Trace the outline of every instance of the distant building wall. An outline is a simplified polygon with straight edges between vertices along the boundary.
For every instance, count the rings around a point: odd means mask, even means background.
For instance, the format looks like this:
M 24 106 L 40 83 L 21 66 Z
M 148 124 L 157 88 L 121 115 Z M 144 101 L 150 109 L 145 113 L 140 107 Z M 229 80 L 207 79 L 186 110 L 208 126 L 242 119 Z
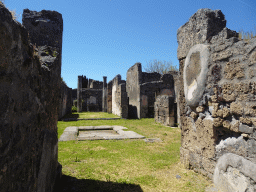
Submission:
M 108 113 L 112 113 L 112 86 L 113 82 L 111 80 L 107 85 L 107 111 Z
M 127 76 L 126 87 L 127 95 L 129 99 L 129 110 L 128 108 L 130 118 L 141 118 L 140 115 L 140 88 L 142 73 L 141 67 L 141 63 L 136 63 L 136 64 L 129 68 L 127 72 Z
M 128 99 L 126 89 L 126 82 L 121 80 L 121 75 L 117 75 L 112 81 L 112 113 L 116 115 L 120 116 L 123 118 L 128 118 Z
M 58 118 L 59 120 L 65 115 L 69 113 L 71 113 L 72 105 L 72 88 L 69 88 L 62 80 L 61 85 L 60 92 L 60 96 L 59 113 Z
M 175 95 L 174 91 L 174 83 L 173 76 L 170 74 L 161 75 L 158 73 L 146 73 L 141 71 L 141 63 L 137 63 L 131 67 L 127 72 L 127 82 L 126 87 L 128 98 L 129 104 L 129 108 L 128 110 L 130 118 L 145 118 L 149 117 L 154 118 L 154 104 L 155 100 L 158 95 Z

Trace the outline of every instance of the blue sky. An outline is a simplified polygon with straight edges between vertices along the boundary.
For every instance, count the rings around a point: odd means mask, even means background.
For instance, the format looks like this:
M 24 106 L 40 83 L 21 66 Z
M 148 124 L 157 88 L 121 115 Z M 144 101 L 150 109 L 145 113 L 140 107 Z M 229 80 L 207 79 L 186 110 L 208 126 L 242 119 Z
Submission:
M 173 65 L 178 66 L 177 53 L 177 31 L 179 27 L 186 23 L 193 14 L 200 8 L 220 9 L 224 14 L 227 21 L 227 27 L 233 30 L 256 31 L 256 0 L 185 0 L 180 1 L 162 0 L 59 0 L 5 0 L 4 2 L 7 8 L 14 10 L 21 15 L 26 8 L 36 11 L 47 10 L 55 10 L 62 14 L 64 24 L 63 39 L 62 62 L 62 77 L 69 87 L 73 88 L 77 88 L 77 75 L 84 75 L 89 78 L 102 81 L 103 76 L 107 76 L 107 81 L 111 80 L 118 74 L 122 75 L 122 79 L 126 80 L 126 72 L 135 62 L 141 62 L 143 67 L 151 60 L 156 59 L 161 60 L 172 61 Z M 22 23 L 22 16 L 17 20 Z

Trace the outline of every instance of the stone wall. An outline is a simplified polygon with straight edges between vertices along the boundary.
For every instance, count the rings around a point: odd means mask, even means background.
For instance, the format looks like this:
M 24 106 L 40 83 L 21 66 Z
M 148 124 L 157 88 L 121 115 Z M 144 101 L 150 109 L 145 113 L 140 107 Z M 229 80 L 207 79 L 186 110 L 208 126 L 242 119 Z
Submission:
M 82 111 L 86 111 L 97 112 L 102 111 L 102 89 L 82 89 L 80 94 L 83 96 L 81 96 L 83 101 L 82 106 Z
M 183 86 L 180 87 L 179 98 L 182 138 L 180 151 L 181 161 L 195 170 L 214 179 L 215 184 L 221 191 L 235 191 L 256 190 L 256 179 L 255 175 L 256 169 L 256 153 L 255 149 L 256 143 L 255 119 L 256 115 L 256 101 L 255 97 L 256 93 L 256 79 L 255 75 L 256 65 L 256 38 L 249 40 L 238 40 L 238 34 L 226 28 L 226 22 L 225 17 L 220 10 L 200 9 L 190 18 L 188 22 L 178 29 L 177 35 L 178 41 L 178 57 L 180 64 L 180 81 Z
M 58 146 L 57 127 L 59 98 L 61 78 L 61 49 L 63 22 L 61 14 L 54 11 L 31 12 L 27 8 L 23 14 L 23 26 L 18 22 L 13 20 L 10 12 L 0 2 L 0 43 L 1 47 L 0 52 L 0 121 L 0 168 L 1 172 L 0 186 L 1 192 L 14 191 L 26 191 L 30 192 L 39 191 L 52 191 L 56 178 L 61 176 L 61 167 L 58 163 Z M 52 43 L 52 29 L 56 39 L 58 43 Z M 29 37 L 32 41 L 29 45 Z
M 129 99 L 129 107 L 128 111 L 129 113 L 129 118 L 140 118 L 140 87 L 142 74 L 141 63 L 136 63 L 131 67 L 129 68 L 127 72 L 127 76 L 126 85 L 127 95 Z
M 87 111 L 93 111 L 95 112 L 102 111 L 103 99 L 102 101 L 103 95 L 103 82 L 99 81 L 96 81 L 91 79 L 87 79 L 86 76 L 78 76 L 77 98 L 77 110 L 78 112 Z
M 129 103 L 129 110 L 128 108 L 130 118 L 139 118 L 154 117 L 154 106 L 155 98 L 159 95 L 174 95 L 174 85 L 173 76 L 170 74 L 166 74 L 162 76 L 157 73 L 148 73 L 142 72 L 141 67 L 141 63 L 137 63 L 131 67 L 127 72 L 127 81 L 126 87 Z
M 107 77 L 105 76 L 103 76 L 103 83 L 102 98 L 102 112 L 107 112 Z
M 102 89 L 103 87 L 103 82 L 94 80 L 93 79 L 90 83 L 90 84 L 89 88 L 94 89 Z
M 60 96 L 59 113 L 58 118 L 59 120 L 65 115 L 69 113 L 71 113 L 72 105 L 73 102 L 72 97 L 72 88 L 69 88 L 66 84 L 65 82 L 61 81 Z
M 77 100 L 77 89 L 72 89 L 72 107 L 74 104 L 74 100 Z
M 158 95 L 156 99 L 154 109 L 154 115 L 155 121 L 163 124 L 167 126 L 169 126 L 174 127 L 177 119 L 177 112 L 176 103 L 174 103 L 175 99 L 175 97 L 174 96 L 162 95 Z
M 121 80 L 121 75 L 117 75 L 112 81 L 112 113 L 116 115 L 120 116 L 123 118 L 128 118 L 128 99 L 126 89 L 126 83 L 122 81 Z
M 108 113 L 112 113 L 112 83 L 114 82 L 110 81 L 107 85 L 107 111 Z

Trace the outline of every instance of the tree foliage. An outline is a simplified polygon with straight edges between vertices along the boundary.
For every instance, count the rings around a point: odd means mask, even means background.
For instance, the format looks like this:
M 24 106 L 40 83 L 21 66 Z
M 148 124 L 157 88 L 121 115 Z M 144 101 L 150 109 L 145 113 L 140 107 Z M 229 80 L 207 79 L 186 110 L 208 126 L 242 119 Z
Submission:
M 167 61 L 163 60 L 163 61 L 155 59 L 153 60 L 152 60 L 148 62 L 147 63 L 146 67 L 144 67 L 144 71 L 149 73 L 156 72 L 161 74 L 165 74 L 169 71 L 178 71 L 178 68 L 177 67 L 173 65 L 171 61 Z

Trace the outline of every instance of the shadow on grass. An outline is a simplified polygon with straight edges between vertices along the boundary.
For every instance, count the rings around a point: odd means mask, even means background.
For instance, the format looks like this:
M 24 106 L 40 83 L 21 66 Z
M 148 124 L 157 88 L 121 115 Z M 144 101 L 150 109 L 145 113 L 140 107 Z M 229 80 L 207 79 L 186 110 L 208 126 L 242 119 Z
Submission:
M 53 191 L 54 192 L 143 192 L 143 191 L 139 185 L 133 184 L 120 183 L 112 182 L 108 182 L 96 180 L 86 179 L 80 179 L 70 176 L 66 175 L 62 175 L 61 179 L 55 187 Z
M 79 114 L 75 114 L 69 113 L 70 114 L 66 114 L 62 119 L 72 118 L 73 119 L 78 119 L 79 118 Z

